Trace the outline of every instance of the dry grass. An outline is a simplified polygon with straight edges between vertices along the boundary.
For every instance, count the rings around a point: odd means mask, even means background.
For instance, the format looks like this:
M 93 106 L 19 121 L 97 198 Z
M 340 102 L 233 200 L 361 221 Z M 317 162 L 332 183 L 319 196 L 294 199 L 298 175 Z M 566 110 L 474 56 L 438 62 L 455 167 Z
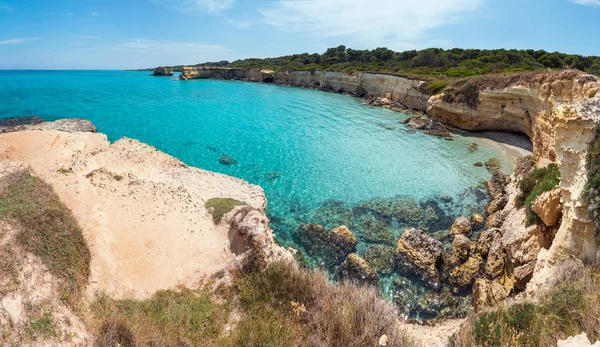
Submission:
M 217 341 L 222 332 L 229 313 L 229 305 L 221 304 L 212 299 L 210 294 L 206 292 L 187 289 L 160 291 L 154 294 L 152 298 L 147 300 L 114 300 L 104 295 L 99 295 L 91 307 L 99 337 L 95 343 L 99 346 L 168 346 L 217 345 Z
M 223 216 L 228 213 L 237 206 L 246 205 L 245 203 L 231 198 L 213 198 L 208 200 L 207 200 L 205 205 L 208 211 L 212 214 L 214 223 L 218 225 Z
M 375 289 L 347 283 L 332 284 L 325 273 L 298 268 L 295 264 L 277 262 L 264 271 L 250 270 L 239 274 L 235 282 L 235 291 L 239 298 L 244 315 L 232 336 L 225 341 L 225 345 L 236 346 L 375 346 L 382 335 L 388 335 L 388 346 L 399 346 L 412 345 L 412 341 L 399 328 L 396 311 L 392 304 L 382 299 Z
M 38 256 L 51 273 L 61 281 L 61 298 L 67 303 L 73 305 L 77 302 L 81 292 L 86 286 L 90 270 L 90 254 L 81 231 L 69 209 L 62 204 L 50 186 L 39 179 L 26 172 L 22 172 L 7 177 L 2 183 L 0 190 L 0 217 L 16 222 L 19 226 L 19 231 L 16 238 L 19 245 L 25 250 Z
M 580 334 L 584 331 L 592 341 L 600 340 L 600 268 L 586 269 L 583 273 L 571 274 L 548 292 L 537 304 L 527 303 L 521 303 L 506 307 L 501 307 L 489 312 L 484 312 L 470 319 L 453 338 L 453 346 L 551 346 L 556 345 L 557 340 Z

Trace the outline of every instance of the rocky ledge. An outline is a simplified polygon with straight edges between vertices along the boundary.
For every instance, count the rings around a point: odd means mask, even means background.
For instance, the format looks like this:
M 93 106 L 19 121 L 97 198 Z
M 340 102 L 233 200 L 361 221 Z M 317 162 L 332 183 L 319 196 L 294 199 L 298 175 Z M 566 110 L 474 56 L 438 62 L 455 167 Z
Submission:
M 81 226 L 92 255 L 89 291 L 102 290 L 115 297 L 132 296 L 140 298 L 147 297 L 157 291 L 183 284 L 193 287 L 198 281 L 237 264 L 249 254 L 256 253 L 263 264 L 280 259 L 291 259 L 290 252 L 276 245 L 265 213 L 266 199 L 262 189 L 239 179 L 190 167 L 176 159 L 138 141 L 124 138 L 111 144 L 89 121 L 67 119 L 50 123 L 19 125 L 0 136 L 0 173 L 26 169 L 50 184 Z M 206 204 L 209 199 L 232 198 L 245 204 L 226 213 L 216 224 Z
M 173 76 L 174 74 L 172 69 L 168 67 L 157 67 L 153 72 L 153 76 Z

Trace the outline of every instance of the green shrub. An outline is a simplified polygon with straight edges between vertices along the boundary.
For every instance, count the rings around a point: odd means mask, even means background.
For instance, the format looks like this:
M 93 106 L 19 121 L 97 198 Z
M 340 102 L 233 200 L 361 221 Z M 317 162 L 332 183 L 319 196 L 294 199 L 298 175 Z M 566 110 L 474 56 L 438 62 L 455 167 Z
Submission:
M 429 94 L 430 95 L 435 95 L 439 93 L 443 90 L 448 86 L 448 82 L 443 81 L 439 81 L 439 82 L 432 83 L 427 86 L 427 91 Z
M 0 193 L 0 216 L 10 218 L 17 222 L 20 227 L 16 240 L 23 248 L 39 257 L 53 275 L 63 282 L 61 289 L 61 297 L 66 303 L 74 304 L 77 298 L 86 285 L 90 272 L 90 253 L 80 228 L 68 208 L 61 203 L 58 197 L 51 187 L 39 179 L 25 172 L 8 176 Z
M 590 146 L 587 159 L 587 163 L 588 181 L 585 188 L 584 198 L 589 207 L 590 214 L 594 219 L 598 230 L 600 230 L 600 130 Z
M 212 213 L 213 219 L 216 224 L 220 223 L 223 216 L 228 213 L 237 206 L 246 205 L 245 203 L 234 199 L 228 198 L 214 198 L 208 200 L 205 205 L 208 210 Z
M 540 218 L 532 211 L 533 202 L 543 193 L 554 189 L 560 182 L 560 171 L 557 164 L 553 163 L 544 168 L 535 168 L 525 177 L 519 182 L 520 193 L 515 202 L 516 206 L 519 208 L 523 206 L 527 207 L 527 225 L 530 225 L 541 222 Z

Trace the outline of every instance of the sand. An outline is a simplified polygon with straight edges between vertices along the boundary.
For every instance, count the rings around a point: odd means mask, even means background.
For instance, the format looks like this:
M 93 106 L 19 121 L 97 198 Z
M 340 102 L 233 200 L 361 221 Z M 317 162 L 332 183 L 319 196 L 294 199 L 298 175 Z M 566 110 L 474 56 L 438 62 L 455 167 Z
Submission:
M 203 279 L 225 268 L 237 256 L 230 251 L 228 225 L 215 225 L 205 206 L 205 201 L 214 197 L 232 197 L 262 211 L 266 209 L 266 200 L 262 189 L 239 179 L 186 166 L 178 160 L 137 141 L 124 138 L 110 145 L 104 134 L 30 130 L 0 135 L 0 165 L 10 165 L 20 161 L 29 166 L 37 176 L 51 184 L 61 199 L 72 211 L 83 230 L 92 255 L 90 284 L 88 290 L 90 294 L 98 290 L 104 291 L 115 297 L 145 298 L 157 291 L 179 285 L 193 286 Z

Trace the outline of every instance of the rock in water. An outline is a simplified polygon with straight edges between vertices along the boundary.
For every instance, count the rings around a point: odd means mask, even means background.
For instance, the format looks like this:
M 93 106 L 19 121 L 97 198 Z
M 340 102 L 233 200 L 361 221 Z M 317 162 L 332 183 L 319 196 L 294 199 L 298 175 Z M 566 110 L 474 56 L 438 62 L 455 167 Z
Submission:
M 394 248 L 383 245 L 375 245 L 366 249 L 364 255 L 365 259 L 371 267 L 379 273 L 386 275 L 391 274 L 394 270 Z
M 238 161 L 234 158 L 225 153 L 223 153 L 219 160 L 219 163 L 223 165 L 237 165 L 238 163 Z
M 154 76 L 173 76 L 174 74 L 171 68 L 165 67 L 158 67 L 154 70 L 153 75 Z
M 347 280 L 358 283 L 362 283 L 370 285 L 378 285 L 378 279 L 376 271 L 371 268 L 365 260 L 360 258 L 357 254 L 353 253 L 348 255 L 344 263 L 340 267 L 338 274 L 339 279 Z
M 412 228 L 405 231 L 399 240 L 395 252 L 398 265 L 402 269 L 398 269 L 411 274 L 422 276 L 423 281 L 433 288 L 439 288 L 440 284 L 440 275 L 437 267 L 443 251 L 443 246 L 441 242 L 430 237 L 421 230 Z
M 349 254 L 356 252 L 356 247 L 359 242 L 349 229 L 343 226 L 327 231 L 322 225 L 310 224 L 305 224 L 296 228 L 293 235 L 304 247 L 310 255 L 315 257 L 320 261 L 324 262 L 327 267 L 334 267 L 341 263 Z
M 471 224 L 471 222 L 465 217 L 460 217 L 455 220 L 450 230 L 450 234 L 453 235 L 461 235 L 470 236 L 472 231 Z

